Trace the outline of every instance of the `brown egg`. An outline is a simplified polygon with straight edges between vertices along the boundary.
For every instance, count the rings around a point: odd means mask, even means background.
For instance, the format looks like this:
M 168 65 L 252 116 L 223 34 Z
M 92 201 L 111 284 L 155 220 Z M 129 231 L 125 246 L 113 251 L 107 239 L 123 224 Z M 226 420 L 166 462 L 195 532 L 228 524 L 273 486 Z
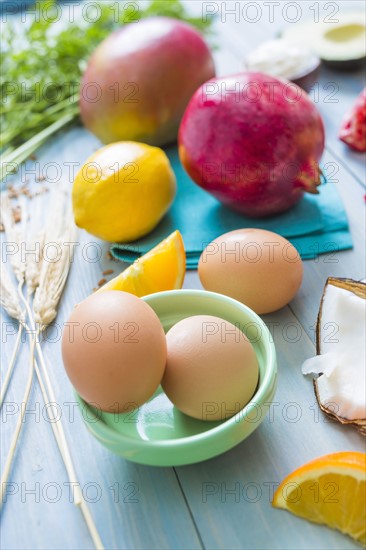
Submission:
M 167 365 L 162 383 L 162 387 L 169 398 L 180 411 L 194 418 L 202 420 L 220 420 L 228 418 L 237 413 L 250 401 L 258 385 L 259 369 L 255 352 L 251 344 L 240 329 L 227 321 L 214 316 L 200 315 L 187 318 L 174 325 L 166 335 L 168 351 Z
M 299 254 L 293 245 L 281 236 L 269 231 L 258 229 L 241 229 L 224 234 L 210 243 L 203 252 L 200 259 L 198 269 L 200 281 L 205 289 L 226 295 L 238 300 L 248 306 L 258 314 L 263 314 L 275 311 L 287 305 L 293 298 L 301 286 L 303 274 L 303 265 Z
M 75 308 L 64 328 L 62 342 L 62 355 L 66 371 L 73 386 L 85 401 L 107 412 L 126 412 L 138 407 L 149 399 L 160 384 L 166 366 L 166 341 L 164 332 L 158 317 L 148 304 L 133 295 L 120 291 L 107 291 L 91 295 Z

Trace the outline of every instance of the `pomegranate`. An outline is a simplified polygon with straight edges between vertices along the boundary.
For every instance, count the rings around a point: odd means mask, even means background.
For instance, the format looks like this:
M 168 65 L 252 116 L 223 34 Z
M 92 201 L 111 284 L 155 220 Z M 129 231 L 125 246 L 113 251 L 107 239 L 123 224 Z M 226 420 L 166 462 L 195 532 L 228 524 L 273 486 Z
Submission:
M 359 95 L 352 109 L 345 115 L 339 134 L 339 138 L 351 148 L 357 151 L 362 152 L 366 151 L 366 87 Z
M 190 100 L 181 123 L 179 133 L 179 154 L 183 166 L 194 181 L 226 205 L 248 216 L 257 217 L 267 216 L 283 212 L 297 203 L 305 192 L 317 193 L 321 173 L 318 163 L 324 149 L 324 126 L 319 113 L 307 94 L 295 84 L 257 72 L 247 72 L 228 77 L 211 79 L 200 87 Z

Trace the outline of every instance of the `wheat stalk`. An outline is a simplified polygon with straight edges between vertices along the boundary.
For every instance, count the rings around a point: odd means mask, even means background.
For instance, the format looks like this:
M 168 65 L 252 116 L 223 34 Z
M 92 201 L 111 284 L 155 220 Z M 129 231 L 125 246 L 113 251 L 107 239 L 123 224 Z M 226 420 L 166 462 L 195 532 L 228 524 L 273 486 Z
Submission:
M 8 196 L 1 195 L 1 216 L 3 225 L 7 235 L 7 243 L 12 244 L 15 248 L 10 254 L 10 263 L 14 274 L 18 282 L 17 292 L 16 292 L 6 271 L 4 271 L 5 277 L 2 277 L 1 288 L 1 304 L 8 314 L 19 321 L 18 337 L 5 378 L 3 390 L 1 394 L 1 404 L 5 395 L 15 363 L 20 341 L 21 333 L 25 325 L 25 319 L 21 311 L 19 299 L 22 295 L 22 290 L 25 280 L 25 262 L 22 261 L 22 247 L 24 243 L 21 230 L 15 227 L 12 212 L 11 204 Z M 11 442 L 10 447 L 2 474 L 0 492 L 1 497 L 0 508 L 3 503 L 3 491 L 7 481 L 11 468 L 17 444 L 23 423 L 25 414 L 26 407 L 24 405 L 18 418 Z M 28 402 L 32 385 L 34 369 L 33 365 L 34 361 L 34 356 L 35 336 L 31 341 L 31 345 L 29 369 L 27 380 L 22 403 L 26 405 Z
M 16 289 L 14 286 L 6 269 L 2 266 L 0 281 L 0 305 L 7 313 L 10 317 L 18 321 L 19 324 L 16 341 L 4 380 L 2 384 L 0 396 L 0 407 L 1 407 L 8 388 L 14 367 L 21 340 L 24 320 L 24 314 L 21 308 Z
M 56 318 L 58 304 L 66 283 L 69 271 L 73 258 L 73 250 L 71 246 L 76 237 L 76 228 L 73 222 L 70 208 L 64 216 L 63 209 L 58 206 L 56 211 L 60 216 L 53 215 L 51 228 L 45 241 L 55 243 L 60 251 L 57 261 L 50 262 L 44 257 L 39 279 L 39 285 L 36 290 L 33 305 L 34 316 L 31 322 L 37 323 L 40 333 Z M 62 446 L 60 449 L 69 478 L 75 487 L 75 504 L 79 506 L 83 514 L 96 548 L 103 549 L 103 545 L 83 496 L 78 482 L 61 422 L 57 422 Z M 41 367 L 48 391 L 52 401 L 56 401 L 41 347 L 38 344 L 37 349 Z
M 7 242 L 14 246 L 14 253 L 9 254 L 10 260 L 10 264 L 19 283 L 24 283 L 25 271 L 25 262 L 22 261 L 22 248 L 23 242 L 21 229 L 16 228 L 13 220 L 11 203 L 9 197 L 6 195 L 2 195 L 1 200 L 1 217 L 7 237 Z
M 14 246 L 13 253 L 10 254 L 10 264 L 17 279 L 19 284 L 16 291 L 6 269 L 3 267 L 1 275 L 0 288 L 0 304 L 8 314 L 12 318 L 19 322 L 18 332 L 15 344 L 1 390 L 0 397 L 0 408 L 2 404 L 12 375 L 20 345 L 24 323 L 24 315 L 21 308 L 18 295 L 24 283 L 25 266 L 21 257 L 21 231 L 15 228 L 10 200 L 7 195 L 2 194 L 1 199 L 0 210 L 2 222 L 7 235 L 7 242 Z
M 17 292 L 11 280 L 7 270 L 2 266 L 0 281 L 0 304 L 5 310 L 11 318 L 15 319 L 21 322 L 24 320 L 24 315 L 22 310 L 20 304 L 18 297 Z
M 68 205 L 65 205 L 65 195 L 55 194 L 53 201 L 53 206 L 50 210 L 51 214 L 46 231 L 46 244 L 51 245 L 56 251 L 56 258 L 47 258 L 44 253 L 39 277 L 38 286 L 35 293 L 33 304 L 34 319 L 39 326 L 41 331 L 50 324 L 56 318 L 58 304 L 68 277 L 69 270 L 73 259 L 73 251 L 71 243 L 75 242 L 76 234 L 76 228 L 74 224 L 71 209 Z
M 44 241 L 53 243 L 59 246 L 61 253 L 56 261 L 50 262 L 43 259 L 41 267 L 29 264 L 28 269 L 22 272 L 14 261 L 13 268 L 17 269 L 19 284 L 19 295 L 23 302 L 28 314 L 31 329 L 36 333 L 31 342 L 31 351 L 30 370 L 24 400 L 26 404 L 29 398 L 34 368 L 38 377 L 43 397 L 46 403 L 51 401 L 56 403 L 56 400 L 41 346 L 38 340 L 38 336 L 56 317 L 58 304 L 65 286 L 72 261 L 72 252 L 71 245 L 76 235 L 76 229 L 73 222 L 70 208 L 64 216 L 64 201 L 57 196 L 50 214 L 50 219 Z M 95 546 L 99 550 L 103 550 L 103 545 L 78 483 L 71 456 L 62 425 L 59 419 L 53 418 L 51 424 L 69 479 L 75 488 L 74 497 L 74 503 L 80 507 Z M 19 418 L 2 479 L 2 488 L 9 473 L 23 419 Z M 22 292 L 22 281 L 28 271 L 28 300 L 37 285 L 33 305 L 33 313 Z M 34 358 L 34 350 L 36 349 L 41 368 L 40 370 Z M 35 332 L 36 322 L 38 326 Z
M 39 284 L 40 274 L 41 269 L 43 261 L 43 257 L 42 255 L 45 236 L 45 232 L 46 231 L 42 230 L 34 237 L 30 239 L 27 245 L 27 250 L 33 252 L 29 252 L 26 260 L 25 277 L 27 287 L 27 291 L 28 301 L 35 291 Z
M 42 332 L 54 320 L 57 314 L 57 307 L 65 285 L 67 280 L 69 267 L 72 257 L 72 251 L 70 251 L 70 247 L 65 245 L 64 241 L 60 240 L 55 242 L 59 246 L 61 253 L 59 261 L 50 263 L 44 259 L 40 273 L 39 284 L 36 290 L 33 305 L 34 316 L 36 323 L 38 323 Z M 75 232 L 70 229 L 66 234 L 67 240 L 66 242 L 70 242 Z
M 13 436 L 8 454 L 2 474 L 1 480 L 0 497 L 1 497 L 0 504 L 0 508 L 4 500 L 3 496 L 3 492 L 10 472 L 17 444 L 23 423 L 25 414 L 26 404 L 29 399 L 30 391 L 32 386 L 34 367 L 33 368 L 34 358 L 34 349 L 36 336 L 35 334 L 31 340 L 30 365 L 26 387 L 23 398 L 22 404 L 24 405 L 21 409 L 21 414 L 19 415 L 15 430 Z
M 22 290 L 25 280 L 25 264 L 22 260 L 22 246 L 24 243 L 21 230 L 16 228 L 13 220 L 11 204 L 8 196 L 2 196 L 1 201 L 1 214 L 2 220 L 7 236 L 7 242 L 11 244 L 15 247 L 10 256 L 10 264 L 18 281 L 17 293 L 16 292 L 6 271 L 4 271 L 1 283 L 1 304 L 10 316 L 18 320 L 19 324 L 18 335 L 16 343 L 5 378 L 3 389 L 1 395 L 1 403 L 2 403 L 8 386 L 15 363 L 20 341 L 22 331 L 25 325 L 25 320 L 20 306 L 19 297 L 22 296 Z M 1 478 L 0 497 L 0 508 L 3 503 L 3 491 L 7 481 L 11 468 L 16 448 L 24 419 L 26 407 L 24 405 L 18 418 L 11 442 L 9 451 L 6 459 Z M 22 403 L 26 405 L 28 402 L 33 381 L 34 365 L 34 356 L 35 336 L 31 340 L 31 346 L 29 368 L 27 380 Z

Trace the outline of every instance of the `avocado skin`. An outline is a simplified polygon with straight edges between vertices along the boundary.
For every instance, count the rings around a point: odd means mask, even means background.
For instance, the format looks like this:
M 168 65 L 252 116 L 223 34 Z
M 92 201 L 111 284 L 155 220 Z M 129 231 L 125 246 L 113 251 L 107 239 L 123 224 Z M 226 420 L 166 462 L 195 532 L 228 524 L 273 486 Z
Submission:
M 356 59 L 338 60 L 330 60 L 322 59 L 322 62 L 329 67 L 335 69 L 349 72 L 360 69 L 365 67 L 366 61 L 366 56 Z

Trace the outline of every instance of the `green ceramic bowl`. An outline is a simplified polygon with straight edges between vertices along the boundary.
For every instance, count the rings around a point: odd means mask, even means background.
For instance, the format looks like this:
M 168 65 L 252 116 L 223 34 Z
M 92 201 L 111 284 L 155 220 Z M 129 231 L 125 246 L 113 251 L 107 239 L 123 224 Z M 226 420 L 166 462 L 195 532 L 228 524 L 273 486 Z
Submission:
M 228 420 L 214 422 L 200 421 L 189 417 L 177 410 L 160 387 L 150 400 L 138 409 L 127 414 L 113 414 L 101 412 L 88 405 L 77 395 L 78 400 L 81 405 L 83 419 L 90 432 L 111 451 L 129 460 L 142 464 L 158 466 L 176 466 L 190 464 L 208 459 L 227 451 L 245 439 L 259 426 L 268 411 L 269 404 L 273 399 L 276 388 L 277 373 L 275 349 L 269 332 L 265 324 L 252 310 L 235 300 L 223 295 L 201 290 L 176 290 L 149 295 L 143 298 L 156 312 L 166 332 L 177 322 L 189 316 L 206 314 L 216 316 L 239 325 L 253 344 L 258 359 L 260 371 L 260 379 L 256 393 L 246 407 Z

